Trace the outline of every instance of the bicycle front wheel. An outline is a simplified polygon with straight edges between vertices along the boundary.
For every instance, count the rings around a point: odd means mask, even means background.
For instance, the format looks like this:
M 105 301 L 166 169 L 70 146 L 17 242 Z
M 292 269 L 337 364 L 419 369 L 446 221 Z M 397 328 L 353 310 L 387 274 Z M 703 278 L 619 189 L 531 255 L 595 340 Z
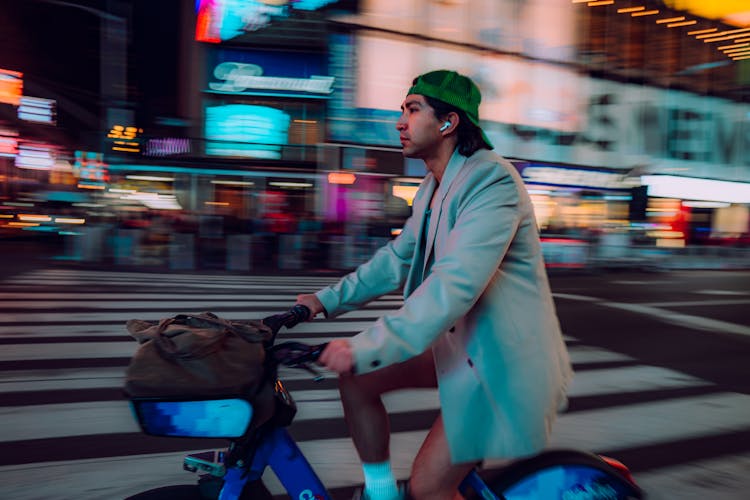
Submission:
M 222 486 L 222 480 L 211 480 L 203 481 L 199 484 L 166 486 L 142 492 L 127 498 L 125 500 L 217 500 Z M 237 500 L 271 500 L 274 498 L 260 479 L 249 483 L 244 487 L 241 497 Z
M 176 485 L 170 486 L 162 487 L 142 492 L 127 498 L 124 500 L 206 500 L 206 497 L 203 496 L 198 485 Z
M 484 481 L 498 498 L 505 500 L 515 500 L 583 498 L 605 498 L 615 500 L 638 500 L 643 498 L 643 492 L 619 471 L 609 465 L 596 455 L 572 450 L 554 450 L 544 452 L 534 457 L 516 462 L 499 471 L 486 474 Z

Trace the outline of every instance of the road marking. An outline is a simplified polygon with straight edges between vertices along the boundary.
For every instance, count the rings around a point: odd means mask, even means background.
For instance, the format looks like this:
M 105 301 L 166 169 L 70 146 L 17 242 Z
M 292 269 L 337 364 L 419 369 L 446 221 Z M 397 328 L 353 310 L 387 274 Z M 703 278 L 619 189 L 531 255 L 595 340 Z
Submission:
M 718 332 L 745 335 L 750 337 L 750 327 L 746 326 L 699 316 L 679 313 L 668 310 L 641 304 L 633 304 L 610 302 L 604 302 L 601 304 L 610 307 L 625 310 L 653 317 L 656 319 L 679 326 L 686 327 L 692 329 L 699 329 L 711 332 Z
M 584 370 L 577 372 L 568 393 L 571 396 L 592 396 L 622 392 L 633 392 L 675 388 L 708 386 L 712 383 L 676 371 L 654 366 L 641 365 L 615 368 Z M 63 390 L 76 390 L 114 388 L 121 388 L 124 383 L 124 368 L 113 368 L 58 369 L 53 372 L 41 370 L 13 371 L 0 372 L 0 393 Z M 314 390 L 293 391 L 294 400 L 302 401 L 331 398 L 330 390 Z M 310 375 L 303 371 L 282 367 L 280 371 L 280 378 L 285 381 L 310 379 Z M 326 378 L 336 378 L 333 374 L 320 368 Z M 572 357 L 578 357 L 573 352 Z M 338 393 L 334 390 L 337 398 Z
M 101 434 L 139 432 L 126 400 L 109 400 L 0 407 L 0 442 Z M 611 409 L 574 412 L 588 424 L 580 426 L 578 416 L 569 415 L 579 432 L 585 433 L 589 422 L 595 414 L 599 418 L 617 422 L 627 429 L 631 429 L 620 415 L 635 416 L 626 409 L 635 405 L 639 412 L 637 422 L 663 416 L 666 412 L 662 405 L 676 404 L 677 409 L 685 405 L 692 408 L 705 406 L 712 425 L 733 428 L 739 423 L 747 424 L 745 416 L 750 413 L 750 395 L 716 393 L 708 396 L 678 398 L 679 405 L 670 400 L 615 407 Z M 334 391 L 310 390 L 291 391 L 299 406 L 295 421 L 300 422 L 311 419 L 330 418 L 344 418 L 341 403 Z M 386 406 L 391 412 L 409 412 L 439 408 L 437 389 L 396 391 L 384 398 Z M 655 388 L 700 386 L 702 382 L 668 370 L 648 369 L 640 373 L 640 379 L 624 384 L 626 390 L 651 390 Z M 573 398 L 601 394 L 611 390 L 617 390 L 617 381 L 603 379 L 593 380 L 602 375 L 600 371 L 594 374 L 578 373 L 570 393 Z M 722 407 L 728 407 L 732 411 L 718 412 Z M 686 425 L 698 425 L 696 421 L 690 420 Z M 640 432 L 641 424 L 635 431 L 627 430 L 622 432 Z M 669 377 L 664 380 L 656 380 L 651 377 Z M 611 443 L 619 442 L 618 438 L 612 436 Z M 642 431 L 648 436 L 650 430 L 646 428 Z M 652 438 L 659 434 L 653 428 Z M 623 373 L 632 375 L 632 371 Z
M 722 433 L 750 428 L 747 417 L 750 413 L 750 395 L 735 393 L 714 393 L 707 395 L 681 398 L 563 414 L 553 428 L 551 445 L 562 447 L 571 446 L 577 449 L 600 450 L 614 447 L 626 448 Z
M 614 302 L 595 297 L 567 294 L 552 294 L 556 297 L 565 299 L 589 302 L 594 302 L 602 306 L 625 310 L 652 317 L 658 320 L 684 327 L 712 332 L 720 332 L 750 336 L 750 327 L 739 324 L 676 312 L 654 306 L 653 303 L 645 304 Z M 745 301 L 738 301 L 744 304 Z
M 724 300 L 713 300 L 691 301 L 656 302 L 648 303 L 652 307 L 678 307 L 709 306 L 732 305 L 737 305 L 750 304 L 750 299 L 728 299 Z
M 29 478 L 45 477 L 45 481 L 34 481 L 33 490 L 34 498 L 58 498 L 62 483 L 68 496 L 80 500 L 100 500 L 105 491 L 108 498 L 124 498 L 148 489 L 173 484 L 191 484 L 196 480 L 196 476 L 182 470 L 181 465 L 184 456 L 206 450 L 198 449 L 187 451 L 15 465 L 0 467 L 0 489 L 6 498 L 26 498 L 29 493 Z M 746 472 L 750 463 L 750 454 L 725 457 L 645 472 L 636 475 L 636 479 L 653 500 L 703 500 L 707 498 L 727 500 L 744 500 L 750 485 L 750 477 Z M 363 480 L 360 461 L 349 437 L 299 442 L 299 447 L 329 489 L 361 484 Z M 411 462 L 427 434 L 425 430 L 393 433 L 391 441 L 391 456 L 394 475 L 399 479 L 407 478 L 410 473 Z M 286 493 L 269 467 L 263 477 L 263 481 L 273 495 L 280 495 Z M 577 449 L 583 448 L 571 443 Z
M 750 292 L 746 291 L 728 290 L 717 290 L 708 289 L 704 290 L 700 290 L 692 292 L 697 294 L 716 295 L 732 295 L 745 296 L 750 295 Z
M 601 298 L 582 295 L 575 294 L 557 293 L 552 293 L 553 297 L 567 299 L 572 300 L 592 302 L 599 302 L 603 300 Z
M 655 280 L 651 281 L 647 280 L 614 280 L 609 283 L 615 284 L 628 285 L 635 285 L 639 286 L 644 285 L 655 285 L 672 284 L 676 282 L 670 280 Z
M 311 322 L 305 322 L 294 327 L 295 334 L 319 333 L 341 333 L 350 332 L 355 333 L 363 330 L 371 325 L 376 319 L 356 321 L 328 321 L 318 320 Z M 60 338 L 61 327 L 59 324 L 30 324 L 21 326 L 0 326 L 0 338 L 9 339 L 17 338 L 21 339 L 26 338 Z M 91 337 L 103 336 L 122 335 L 124 340 L 131 338 L 125 328 L 125 321 L 118 321 L 118 324 L 91 324 L 65 325 L 66 336 Z M 218 310 L 213 310 L 223 317 L 229 317 L 224 313 Z M 285 331 L 282 336 L 289 334 Z M 238 319 L 248 319 L 246 318 L 234 318 Z
M 750 487 L 750 453 L 694 462 L 684 465 L 660 468 L 654 471 L 642 472 L 636 475 L 635 479 L 648 495 L 649 500 L 703 500 L 707 499 L 736 500 L 747 500 Z
M 295 298 L 291 296 L 287 299 L 280 301 L 238 299 L 235 295 L 231 300 L 225 299 L 218 299 L 212 296 L 204 299 L 197 295 L 193 297 L 172 297 L 174 300 L 149 301 L 145 299 L 141 301 L 133 300 L 127 302 L 119 301 L 106 302 L 98 299 L 94 302 L 90 299 L 58 301 L 0 301 L 0 311 L 7 310 L 24 310 L 31 311 L 39 309 L 85 308 L 91 310 L 104 310 L 137 309 L 144 311 L 159 310 L 164 314 L 170 311 L 214 311 L 229 308 L 252 308 L 256 307 L 277 308 L 277 312 L 285 311 L 295 303 Z M 376 300 L 367 305 L 371 306 L 397 308 L 404 304 L 401 298 L 396 300 Z M 57 313 L 59 318 L 64 318 L 67 313 Z
M 709 436 L 739 428 L 747 430 L 748 396 L 713 392 L 708 396 L 693 396 L 641 403 L 577 411 L 562 416 L 553 428 L 554 445 L 582 449 L 620 449 L 640 440 L 648 444 L 672 440 L 672 435 Z M 196 476 L 180 470 L 183 456 L 191 452 L 172 453 L 28 464 L 0 467 L 0 497 L 15 498 L 57 498 L 63 486 L 69 497 L 79 499 L 122 498 L 143 490 L 169 484 L 192 483 Z M 79 426 L 83 435 L 95 434 L 98 440 L 102 434 L 116 432 L 121 418 L 132 420 L 127 406 L 107 406 L 118 401 L 108 401 L 72 410 L 68 404 L 6 407 L 8 413 L 0 412 L 0 440 L 17 441 L 17 427 L 37 439 L 46 431 L 60 437 L 53 429 L 75 427 L 74 421 L 83 419 Z M 663 368 L 643 365 L 577 372 L 569 393 L 573 397 L 710 385 L 705 381 Z M 123 368 L 88 368 L 82 369 L 0 371 L 0 392 L 77 389 L 117 386 L 121 383 Z M 329 488 L 362 483 L 359 461 L 348 437 L 300 442 L 300 447 Z M 64 335 L 56 322 L 35 326 L 27 319 L 22 326 L 0 325 L 0 335 L 11 336 L 30 335 L 62 338 L 67 335 L 111 335 L 115 332 L 127 335 L 122 325 L 66 324 Z M 292 391 L 299 405 L 303 427 L 307 418 L 342 414 L 335 389 Z M 357 321 L 304 323 L 291 331 L 299 340 L 314 342 L 327 332 L 362 330 L 387 309 L 377 309 Z M 391 440 L 394 473 L 400 478 L 408 477 L 412 460 L 426 433 L 419 431 L 394 433 Z M 386 404 L 407 411 L 437 408 L 436 391 L 420 391 L 401 399 L 396 395 Z M 670 495 L 675 491 L 665 478 L 656 474 L 663 497 L 650 493 L 655 500 L 719 498 L 724 490 L 707 488 L 702 496 Z M 575 345 L 570 348 L 572 360 L 604 360 L 610 355 L 603 351 Z M 750 487 L 746 461 L 741 462 L 734 477 L 744 480 L 734 492 L 746 492 Z M 300 278 L 292 278 L 281 287 L 275 277 L 268 285 L 278 293 L 300 286 Z M 274 495 L 284 492 L 277 480 L 269 471 L 263 478 Z M 564 298 L 608 305 L 600 298 L 562 294 Z M 309 373 L 291 371 L 282 375 L 284 379 L 310 379 Z M 155 275 L 143 272 L 140 286 L 147 291 Z M 729 471 L 731 462 L 719 461 L 713 472 Z M 244 296 L 242 281 L 228 280 L 229 285 Z M 696 478 L 694 474 L 684 473 L 677 482 L 688 484 Z M 29 294 L 47 300 L 64 302 L 65 295 L 45 297 Z M 63 344 L 37 344 L 37 349 L 55 349 Z M 115 295 L 89 293 L 91 301 Z M 132 294 L 127 300 L 149 300 L 146 295 Z M 664 314 L 650 302 L 649 314 Z M 47 293 L 43 280 L 32 285 Z M 130 290 L 129 281 L 119 284 L 121 290 Z M 25 298 L 12 294 L 7 299 L 21 301 Z M 16 348 L 14 344 L 5 344 L 0 351 Z M 186 282 L 195 281 L 197 276 L 185 275 Z M 268 300 L 281 300 L 285 298 L 263 295 Z M 174 299 L 167 290 L 159 296 Z M 194 301 L 195 294 L 179 296 Z M 161 282 L 166 283 L 175 275 L 169 274 Z M 76 289 L 98 283 L 92 280 Z M 124 342 L 107 343 L 114 348 Z M 704 480 L 717 479 L 704 473 Z M 218 300 L 218 296 L 206 294 L 207 298 Z M 70 278 L 80 272 L 66 272 Z M 39 315 L 32 313 L 32 321 Z
M 655 366 L 640 365 L 634 366 L 576 372 L 568 392 L 568 396 L 575 397 L 656 390 L 689 387 L 697 387 L 713 385 L 709 382 L 680 372 Z

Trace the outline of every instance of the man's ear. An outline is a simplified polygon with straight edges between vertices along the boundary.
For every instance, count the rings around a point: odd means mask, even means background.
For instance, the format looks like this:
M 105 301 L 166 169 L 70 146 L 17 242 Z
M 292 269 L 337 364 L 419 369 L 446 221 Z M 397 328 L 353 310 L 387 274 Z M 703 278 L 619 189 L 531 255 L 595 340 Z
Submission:
M 460 121 L 459 115 L 454 112 L 449 112 L 443 117 L 442 121 L 443 125 L 441 127 L 441 131 L 451 130 L 455 130 L 458 125 Z M 443 128 L 445 123 L 451 123 L 448 127 Z

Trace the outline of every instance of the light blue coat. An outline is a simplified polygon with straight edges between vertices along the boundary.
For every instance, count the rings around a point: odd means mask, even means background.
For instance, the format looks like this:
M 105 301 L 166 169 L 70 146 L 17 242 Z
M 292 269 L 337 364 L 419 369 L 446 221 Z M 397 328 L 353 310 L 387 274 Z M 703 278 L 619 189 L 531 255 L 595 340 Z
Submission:
M 565 390 L 572 376 L 568 354 L 562 338 L 544 266 L 532 204 L 517 170 L 506 160 L 486 149 L 467 158 L 454 151 L 439 185 L 431 173 L 426 176 L 414 198 L 412 217 L 408 219 L 400 235 L 375 253 L 373 257 L 337 283 L 316 293 L 331 318 L 356 308 L 384 294 L 404 286 L 404 306 L 378 319 L 371 327 L 351 338 L 357 373 L 364 373 L 411 358 L 432 347 L 436 364 L 441 408 L 453 462 L 457 463 L 492 458 L 511 458 L 534 453 L 544 446 L 557 411 L 565 402 Z M 425 256 L 417 246 L 426 208 L 436 187 L 437 203 L 430 218 Z M 419 283 L 420 268 L 424 270 L 425 279 Z

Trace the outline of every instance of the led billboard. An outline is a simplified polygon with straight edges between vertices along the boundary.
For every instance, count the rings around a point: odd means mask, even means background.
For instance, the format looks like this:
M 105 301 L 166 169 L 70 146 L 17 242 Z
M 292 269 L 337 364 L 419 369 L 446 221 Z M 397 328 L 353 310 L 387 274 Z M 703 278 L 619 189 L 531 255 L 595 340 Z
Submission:
M 288 144 L 288 134 L 290 123 L 290 116 L 282 111 L 272 107 L 242 104 L 208 106 L 205 111 L 205 120 L 206 154 L 210 155 L 277 159 L 281 159 L 281 146 Z

